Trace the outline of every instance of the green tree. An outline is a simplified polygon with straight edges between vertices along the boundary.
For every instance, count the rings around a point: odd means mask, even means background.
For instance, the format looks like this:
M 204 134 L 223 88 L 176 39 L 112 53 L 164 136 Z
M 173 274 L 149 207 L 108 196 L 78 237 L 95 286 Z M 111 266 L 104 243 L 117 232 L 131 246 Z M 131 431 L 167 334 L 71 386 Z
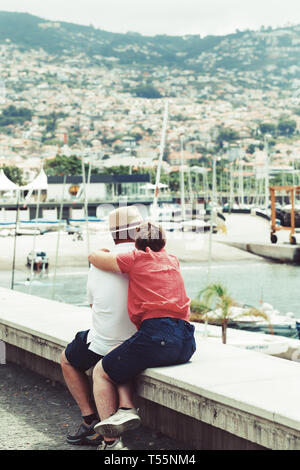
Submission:
M 2 167 L 2 168 L 5 174 L 11 181 L 20 186 L 24 185 L 23 173 L 21 169 L 19 167 L 11 166 L 6 166 L 6 165 Z
M 47 121 L 46 128 L 46 133 L 51 133 L 53 134 L 56 129 L 56 120 L 52 119 L 51 119 Z
M 295 120 L 285 119 L 279 121 L 277 128 L 280 135 L 293 135 L 297 127 L 297 124 Z
M 47 175 L 50 176 L 67 175 L 69 176 L 74 175 L 78 175 L 82 172 L 80 159 L 74 155 L 68 157 L 64 155 L 57 155 L 55 159 L 47 161 L 44 168 Z
M 67 116 L 66 114 L 62 112 L 56 113 L 57 112 L 54 112 L 50 113 L 46 121 L 46 125 L 45 134 L 50 133 L 53 135 L 57 127 L 57 120 L 61 118 L 63 118 Z
M 58 176 L 62 175 L 73 176 L 77 176 L 82 174 L 82 166 L 81 159 L 75 155 L 69 156 L 61 155 L 57 155 L 55 159 L 51 160 L 46 163 L 44 168 L 47 175 L 50 176 Z M 98 169 L 92 168 L 91 174 L 98 174 Z M 87 173 L 89 169 L 89 165 L 85 163 L 85 173 Z
M 24 107 L 18 108 L 12 105 L 11 105 L 4 109 L 3 109 L 2 113 L 0 116 L 0 127 L 5 127 L 9 125 L 23 124 L 27 121 L 31 121 L 33 115 L 32 111 Z
M 276 132 L 276 126 L 274 123 L 266 122 L 261 122 L 259 125 L 259 129 L 262 134 L 270 134 L 274 135 Z
M 102 174 L 117 175 L 122 175 L 129 174 L 130 168 L 129 166 L 119 165 L 121 166 L 108 167 L 104 168 L 101 172 Z
M 224 145 L 224 142 L 233 142 L 239 139 L 239 136 L 238 132 L 233 129 L 224 127 L 220 129 L 216 139 L 216 142 L 218 149 L 222 149 Z
M 253 154 L 255 153 L 256 146 L 253 144 L 249 144 L 249 145 L 246 151 L 248 152 L 246 153 Z
M 157 99 L 162 97 L 161 93 L 154 87 L 151 85 L 142 85 L 138 87 L 137 87 L 132 90 L 134 94 L 138 97 L 152 99 Z

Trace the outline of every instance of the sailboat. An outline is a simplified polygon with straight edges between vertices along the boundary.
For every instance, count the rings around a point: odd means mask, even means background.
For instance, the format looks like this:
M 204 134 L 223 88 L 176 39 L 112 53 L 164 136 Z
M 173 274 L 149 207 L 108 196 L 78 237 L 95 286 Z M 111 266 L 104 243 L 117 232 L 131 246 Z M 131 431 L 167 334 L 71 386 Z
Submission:
M 209 232 L 211 225 L 206 216 L 206 211 L 194 205 L 194 196 L 192 191 L 191 170 L 189 167 L 186 167 L 184 159 L 184 143 L 183 136 L 181 136 L 181 157 L 180 180 L 181 199 L 182 219 L 182 230 L 185 232 Z M 189 188 L 189 202 L 190 203 L 186 204 L 185 187 L 185 172 L 187 172 Z M 207 176 L 205 171 L 203 175 Z M 203 177 L 203 184 L 205 180 Z
M 153 202 L 150 208 L 150 217 L 158 222 L 163 226 L 165 230 L 170 231 L 181 230 L 182 228 L 180 221 L 178 218 L 179 207 L 173 204 L 169 204 L 166 206 L 159 207 L 158 201 L 159 197 L 159 193 L 162 186 L 160 180 L 163 157 L 165 145 L 167 127 L 169 110 L 168 101 L 165 101 L 165 109 L 162 130 L 160 146 L 160 151 L 157 169 L 156 179 Z
M 188 172 L 190 199 L 190 203 L 187 208 L 185 197 L 185 170 L 183 146 L 183 136 L 180 137 L 181 143 L 181 154 L 180 177 L 181 204 L 169 204 L 159 207 L 158 200 L 161 182 L 160 184 L 161 169 L 164 150 L 168 117 L 168 102 L 165 103 L 165 110 L 160 147 L 160 154 L 157 169 L 154 200 L 150 212 L 151 217 L 156 220 L 168 231 L 191 231 L 202 232 L 210 230 L 210 225 L 204 217 L 205 212 L 201 211 L 201 208 L 193 207 L 193 197 L 190 170 Z

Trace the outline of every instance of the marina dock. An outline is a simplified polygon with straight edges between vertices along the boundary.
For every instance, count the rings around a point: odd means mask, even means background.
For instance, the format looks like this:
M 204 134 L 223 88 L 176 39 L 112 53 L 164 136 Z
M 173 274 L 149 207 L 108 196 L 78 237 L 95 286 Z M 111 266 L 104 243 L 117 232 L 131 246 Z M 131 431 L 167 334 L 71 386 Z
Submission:
M 287 231 L 278 233 L 278 243 L 272 244 L 270 238 L 271 228 L 269 219 L 254 214 L 232 214 L 226 216 L 226 223 L 227 231 L 226 235 L 217 235 L 214 240 L 228 247 L 238 249 L 244 252 L 278 262 L 283 263 L 291 263 L 300 264 L 300 244 L 292 245 L 289 241 L 289 235 Z M 298 239 L 299 242 L 299 234 Z
M 229 246 L 240 249 L 249 253 L 282 263 L 291 263 L 300 264 L 300 246 L 287 244 L 279 244 L 273 245 L 270 243 L 253 243 L 226 241 L 220 242 Z

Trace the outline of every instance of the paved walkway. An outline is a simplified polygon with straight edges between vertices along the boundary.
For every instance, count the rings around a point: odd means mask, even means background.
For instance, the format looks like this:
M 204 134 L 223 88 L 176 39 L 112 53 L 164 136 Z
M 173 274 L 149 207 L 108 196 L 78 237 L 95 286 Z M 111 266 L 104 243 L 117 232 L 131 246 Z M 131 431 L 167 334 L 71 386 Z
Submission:
M 68 445 L 65 438 L 67 433 L 77 429 L 81 421 L 80 413 L 73 399 L 65 387 L 60 384 L 52 384 L 49 380 L 13 364 L 0 365 L 0 423 L 2 431 L 0 437 L 0 450 L 96 450 L 92 447 Z M 136 430 L 128 432 L 124 435 L 124 440 L 129 449 L 136 450 L 182 450 L 186 447 L 168 438 L 143 427 Z

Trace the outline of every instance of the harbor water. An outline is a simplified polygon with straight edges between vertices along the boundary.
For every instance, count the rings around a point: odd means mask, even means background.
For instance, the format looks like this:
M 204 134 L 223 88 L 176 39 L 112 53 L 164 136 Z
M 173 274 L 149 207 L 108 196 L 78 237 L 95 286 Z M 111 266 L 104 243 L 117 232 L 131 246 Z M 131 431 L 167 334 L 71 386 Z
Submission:
M 300 266 L 270 262 L 262 260 L 212 262 L 209 269 L 208 263 L 193 263 L 181 262 L 181 269 L 185 282 L 187 293 L 191 298 L 195 298 L 200 291 L 212 282 L 220 282 L 226 286 L 231 296 L 240 303 L 258 307 L 263 303 L 269 303 L 283 315 L 292 312 L 296 318 L 300 318 L 299 294 L 300 276 Z M 19 270 L 15 271 L 14 289 L 26 293 L 77 305 L 87 305 L 86 287 L 88 274 L 88 266 L 74 268 L 68 267 L 59 269 L 54 287 L 54 273 L 50 268 L 48 273 L 35 274 L 30 282 L 30 270 Z M 11 272 L 0 271 L 0 287 L 11 288 Z

